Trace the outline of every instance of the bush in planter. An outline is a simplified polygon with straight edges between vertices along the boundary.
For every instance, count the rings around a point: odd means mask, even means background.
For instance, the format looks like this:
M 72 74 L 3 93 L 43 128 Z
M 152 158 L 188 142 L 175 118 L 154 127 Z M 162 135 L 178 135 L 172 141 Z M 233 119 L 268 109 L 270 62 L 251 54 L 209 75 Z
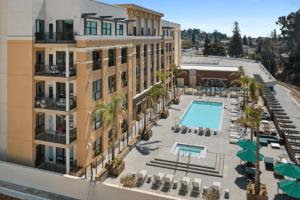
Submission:
M 203 199 L 208 200 L 218 200 L 220 196 L 220 195 L 219 191 L 212 187 L 211 186 L 205 195 L 205 198 Z
M 135 187 L 136 183 L 135 177 L 133 175 L 127 174 L 123 176 L 122 176 L 120 180 L 121 184 L 123 184 L 124 187 L 132 188 Z
M 122 159 L 118 158 L 116 158 L 113 160 L 108 161 L 107 165 L 106 163 L 106 168 L 109 169 L 111 168 L 116 169 L 123 163 Z

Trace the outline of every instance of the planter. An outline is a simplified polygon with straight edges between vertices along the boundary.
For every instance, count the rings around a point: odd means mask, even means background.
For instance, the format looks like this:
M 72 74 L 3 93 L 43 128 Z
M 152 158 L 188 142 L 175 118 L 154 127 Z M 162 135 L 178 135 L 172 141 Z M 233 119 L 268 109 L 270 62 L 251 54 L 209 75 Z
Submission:
M 164 110 L 163 112 L 162 110 L 161 117 L 163 119 L 167 119 L 169 115 L 169 111 L 168 110 Z
M 177 105 L 180 103 L 180 98 L 178 97 L 177 96 L 174 100 L 174 104 Z
M 108 170 L 104 168 L 98 175 L 97 173 L 95 180 L 96 178 L 96 181 L 102 182 L 108 177 L 109 173 L 109 171 Z
M 267 185 L 261 184 L 260 189 L 260 194 L 258 195 L 255 194 L 255 184 L 251 183 L 249 185 L 248 183 L 247 190 L 247 200 L 268 200 L 268 196 L 266 186 Z
M 122 162 L 118 167 L 114 168 L 112 164 L 110 165 L 107 164 L 106 168 L 108 169 L 109 173 L 109 175 L 116 177 L 117 177 L 122 173 L 125 168 L 125 162 Z
M 143 140 L 148 141 L 152 136 L 152 130 L 148 130 L 144 132 L 143 131 L 142 138 Z

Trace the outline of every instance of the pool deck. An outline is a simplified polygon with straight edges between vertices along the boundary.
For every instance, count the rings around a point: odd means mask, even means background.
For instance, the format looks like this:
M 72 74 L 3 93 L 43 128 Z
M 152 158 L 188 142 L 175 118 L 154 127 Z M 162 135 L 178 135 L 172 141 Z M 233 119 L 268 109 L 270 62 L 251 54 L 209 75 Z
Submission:
M 119 177 L 126 174 L 143 170 L 147 170 L 149 174 L 153 175 L 159 172 L 174 174 L 174 179 L 179 182 L 186 174 L 186 172 L 153 166 L 149 166 L 147 163 L 155 158 L 162 158 L 176 161 L 176 155 L 170 152 L 175 142 L 193 144 L 208 147 L 206 159 L 197 160 L 193 159 L 194 163 L 198 162 L 203 165 L 210 166 L 216 162 L 215 155 L 223 155 L 223 165 L 219 168 L 224 168 L 220 177 L 188 172 L 188 175 L 191 179 L 196 178 L 202 179 L 202 186 L 211 186 L 214 181 L 221 182 L 221 199 L 224 199 L 224 189 L 230 189 L 230 199 L 237 200 L 241 200 L 246 199 L 246 178 L 241 171 L 241 167 L 239 167 L 240 161 L 235 154 L 240 148 L 233 144 L 229 144 L 229 120 L 230 116 L 229 112 L 226 108 L 230 107 L 230 98 L 208 97 L 202 97 L 186 95 L 181 97 L 181 101 L 179 105 L 172 105 L 170 109 L 170 116 L 166 119 L 161 119 L 153 129 L 153 137 L 148 141 L 140 141 L 134 149 L 129 153 L 125 159 L 126 166 L 124 171 Z M 172 129 L 176 118 L 180 117 L 193 100 L 223 102 L 225 106 L 223 117 L 222 129 L 217 136 L 213 135 L 209 136 L 200 136 L 192 132 L 184 134 L 179 133 L 175 133 Z M 273 177 L 273 171 L 265 171 L 264 163 L 261 161 L 261 168 L 262 172 L 261 179 L 261 183 L 266 183 L 269 195 L 269 199 L 288 199 L 281 195 L 277 195 L 277 184 L 278 180 Z M 157 193 L 165 194 L 185 199 L 196 199 L 190 195 L 182 196 L 178 194 L 178 188 L 175 190 L 171 189 L 168 193 L 160 190 L 155 190 L 151 188 L 151 184 L 146 183 L 139 189 Z M 276 158 L 277 156 L 285 152 L 284 148 L 278 149 L 271 149 L 271 147 L 263 147 L 261 151 L 265 156 Z M 121 185 L 119 178 L 109 178 L 105 182 Z M 180 157 L 180 161 L 187 162 L 187 157 Z

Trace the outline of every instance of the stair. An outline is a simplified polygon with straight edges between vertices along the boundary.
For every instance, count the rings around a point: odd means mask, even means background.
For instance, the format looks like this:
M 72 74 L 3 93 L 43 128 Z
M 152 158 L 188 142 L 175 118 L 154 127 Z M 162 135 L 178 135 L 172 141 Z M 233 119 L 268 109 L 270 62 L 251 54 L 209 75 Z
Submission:
M 217 177 L 223 177 L 224 165 L 224 154 L 217 154 L 216 160 L 215 167 L 201 165 L 190 163 L 177 162 L 175 161 L 157 158 L 155 158 L 146 163 L 146 165 L 154 167 L 156 167 L 185 172 L 189 173 L 200 174 Z

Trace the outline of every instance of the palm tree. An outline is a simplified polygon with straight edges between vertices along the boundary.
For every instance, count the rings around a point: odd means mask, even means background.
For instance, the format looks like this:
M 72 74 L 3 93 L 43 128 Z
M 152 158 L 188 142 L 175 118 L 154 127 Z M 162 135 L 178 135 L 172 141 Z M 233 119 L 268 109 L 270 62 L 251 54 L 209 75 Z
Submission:
M 148 93 L 149 99 L 152 105 L 156 105 L 157 102 L 158 104 L 159 99 L 162 99 L 163 105 L 163 113 L 167 112 L 165 110 L 165 99 L 168 97 L 166 89 L 164 85 L 162 84 L 158 84 L 153 86 L 152 86 Z
M 256 167 L 255 174 L 255 194 L 258 195 L 260 191 L 260 178 L 261 170 L 260 172 L 259 149 L 260 144 L 259 141 L 259 128 L 262 117 L 262 114 L 263 110 L 259 107 L 257 108 L 251 108 L 250 113 L 250 117 L 251 115 L 249 122 L 250 126 L 256 133 L 256 160 L 255 169 Z
M 248 91 L 249 85 L 251 82 L 251 78 L 248 76 L 242 76 L 240 79 L 243 90 L 243 108 L 245 108 L 246 104 L 246 98 L 248 95 Z
M 240 124 L 245 127 L 245 129 L 244 133 L 246 133 L 248 128 L 252 127 L 251 126 L 250 120 L 251 114 L 252 111 L 250 107 L 246 107 L 244 110 L 243 114 L 237 121 L 238 124 Z M 253 132 L 251 128 L 251 141 L 253 141 Z
M 176 82 L 176 77 L 181 74 L 181 71 L 180 71 L 178 66 L 174 64 L 172 64 L 171 67 L 173 78 L 173 82 L 174 96 L 174 100 L 175 100 L 178 94 L 178 91 L 176 95 L 176 87 L 177 89 Z
M 259 92 L 259 91 L 261 88 L 261 84 L 258 83 L 254 80 L 256 79 L 252 79 L 249 86 L 249 90 L 250 94 L 249 93 L 250 98 L 252 101 L 252 106 L 253 108 L 254 104 L 258 102 Z
M 110 104 L 101 103 L 97 104 L 92 114 L 92 120 L 94 120 L 97 114 L 101 113 L 101 119 L 104 127 L 107 127 L 112 126 L 112 140 L 111 144 L 112 156 L 112 160 L 116 159 L 115 158 L 115 138 L 117 133 L 119 132 L 121 124 L 120 119 L 119 121 L 120 116 L 126 117 L 127 112 L 123 105 L 125 98 L 124 94 L 121 92 L 116 92 L 113 96 Z

